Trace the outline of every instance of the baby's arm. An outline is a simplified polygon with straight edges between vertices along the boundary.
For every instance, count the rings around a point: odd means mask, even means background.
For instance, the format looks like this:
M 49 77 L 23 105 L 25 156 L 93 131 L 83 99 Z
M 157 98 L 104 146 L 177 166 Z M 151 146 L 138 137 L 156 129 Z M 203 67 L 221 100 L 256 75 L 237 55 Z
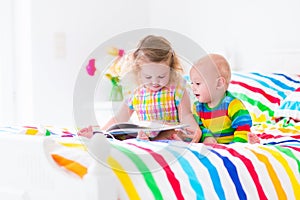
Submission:
M 252 120 L 250 115 L 248 111 L 241 101 L 237 99 L 234 99 L 230 104 L 228 110 L 228 112 L 232 122 L 231 126 L 235 129 L 234 134 L 234 138 L 232 142 L 244 142 L 242 143 L 248 142 L 248 135 L 250 131 L 250 129 L 252 125 Z
M 218 143 L 216 139 L 215 138 L 210 136 L 211 137 L 206 137 L 203 141 L 204 144 L 217 144 Z
M 189 97 L 187 91 L 185 90 L 181 101 L 178 107 L 178 109 L 179 119 L 181 123 L 188 124 L 190 125 L 189 130 L 193 130 L 194 136 L 191 142 L 199 143 L 202 133 L 196 121 L 195 120 L 191 111 L 191 106 Z

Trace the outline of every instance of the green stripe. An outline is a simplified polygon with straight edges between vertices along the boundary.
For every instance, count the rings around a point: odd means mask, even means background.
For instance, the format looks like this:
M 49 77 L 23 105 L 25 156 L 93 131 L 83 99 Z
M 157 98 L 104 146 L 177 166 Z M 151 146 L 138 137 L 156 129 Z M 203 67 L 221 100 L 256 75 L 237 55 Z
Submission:
M 233 133 L 235 129 L 230 127 L 229 128 L 221 130 L 221 134 L 223 133 L 227 134 L 225 133 Z
M 275 146 L 278 150 L 282 152 L 293 159 L 297 162 L 298 168 L 299 174 L 300 172 L 300 162 L 298 158 L 297 160 L 297 158 L 290 149 L 281 147 L 279 146 Z
M 147 166 L 142 159 L 133 152 L 123 147 L 115 145 L 113 145 L 113 147 L 124 153 L 126 155 L 131 159 L 141 173 L 142 174 L 145 181 L 152 193 L 155 199 L 163 199 L 162 195 L 152 174 L 150 170 Z
M 243 101 L 245 101 L 252 105 L 253 106 L 257 106 L 262 112 L 267 111 L 269 114 L 269 116 L 274 116 L 274 111 L 259 101 L 251 98 L 244 94 L 239 93 L 235 93 L 233 92 L 234 95 L 238 98 Z
M 239 116 L 248 116 L 249 114 L 248 110 L 240 110 L 234 114 L 232 118 L 234 119 Z
M 244 139 L 239 137 L 235 137 L 233 140 L 233 142 L 236 142 L 247 143 L 248 141 Z

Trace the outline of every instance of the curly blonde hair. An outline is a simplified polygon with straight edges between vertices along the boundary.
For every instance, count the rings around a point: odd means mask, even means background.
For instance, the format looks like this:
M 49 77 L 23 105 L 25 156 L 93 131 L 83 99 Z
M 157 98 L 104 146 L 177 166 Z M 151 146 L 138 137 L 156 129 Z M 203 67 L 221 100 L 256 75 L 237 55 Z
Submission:
M 148 35 L 140 41 L 138 45 L 136 50 L 132 53 L 132 70 L 136 73 L 140 71 L 141 67 L 142 64 L 152 62 L 159 63 L 163 63 L 169 66 L 171 70 L 171 82 L 173 79 L 173 81 L 177 79 L 178 74 L 181 74 L 183 71 L 181 64 L 178 57 L 172 48 L 172 47 L 169 41 L 163 37 L 162 36 Z
M 175 83 L 182 77 L 183 69 L 181 65 L 180 61 L 173 49 L 170 42 L 168 40 L 161 36 L 152 35 L 148 35 L 139 42 L 136 49 L 132 52 L 128 54 L 124 60 L 123 67 L 123 85 L 127 85 L 127 87 L 129 83 L 133 89 L 133 85 L 139 85 L 139 81 L 138 74 L 143 64 L 152 62 L 157 63 L 167 64 L 170 68 L 170 79 L 169 83 Z M 127 84 L 124 82 L 128 82 Z

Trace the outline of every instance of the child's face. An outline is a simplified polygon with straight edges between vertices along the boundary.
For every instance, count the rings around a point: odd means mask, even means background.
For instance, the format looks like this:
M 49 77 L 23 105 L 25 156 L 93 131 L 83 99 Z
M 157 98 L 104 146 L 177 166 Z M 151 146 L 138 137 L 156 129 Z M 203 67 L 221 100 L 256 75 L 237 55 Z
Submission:
M 160 63 L 146 63 L 142 65 L 139 74 L 141 81 L 142 84 L 147 88 L 153 91 L 157 91 L 159 90 L 168 84 L 170 79 L 170 67 L 167 65 Z
M 216 91 L 217 85 L 217 81 L 218 77 L 216 73 L 212 73 L 210 70 L 206 70 L 207 68 L 203 66 L 196 66 L 198 67 L 193 67 L 190 72 L 190 77 L 192 84 L 192 90 L 199 102 L 205 103 L 209 103 L 213 101 L 213 97 Z

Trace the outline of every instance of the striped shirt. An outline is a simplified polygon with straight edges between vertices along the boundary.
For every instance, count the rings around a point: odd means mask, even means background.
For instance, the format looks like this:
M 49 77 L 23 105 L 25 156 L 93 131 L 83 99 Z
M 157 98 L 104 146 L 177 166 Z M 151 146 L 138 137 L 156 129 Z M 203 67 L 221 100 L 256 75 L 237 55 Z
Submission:
M 225 96 L 222 100 L 217 106 L 213 108 L 209 108 L 206 103 L 195 102 L 193 105 L 193 114 L 200 127 L 202 131 L 202 135 L 201 142 L 207 137 L 213 137 L 218 141 L 216 142 L 225 144 L 233 142 L 248 142 L 248 134 L 252 125 L 252 120 L 250 115 L 248 111 L 242 102 L 238 99 L 234 97 L 231 93 L 227 91 Z
M 177 85 L 166 86 L 161 89 L 157 91 L 153 91 L 149 89 L 142 86 L 138 88 L 134 91 L 132 95 L 127 101 L 128 105 L 130 109 L 136 111 L 139 120 L 146 121 L 156 121 L 175 122 L 179 122 L 178 110 L 177 109 L 180 103 L 185 90 L 186 84 L 185 80 L 182 79 L 182 81 L 177 82 Z

